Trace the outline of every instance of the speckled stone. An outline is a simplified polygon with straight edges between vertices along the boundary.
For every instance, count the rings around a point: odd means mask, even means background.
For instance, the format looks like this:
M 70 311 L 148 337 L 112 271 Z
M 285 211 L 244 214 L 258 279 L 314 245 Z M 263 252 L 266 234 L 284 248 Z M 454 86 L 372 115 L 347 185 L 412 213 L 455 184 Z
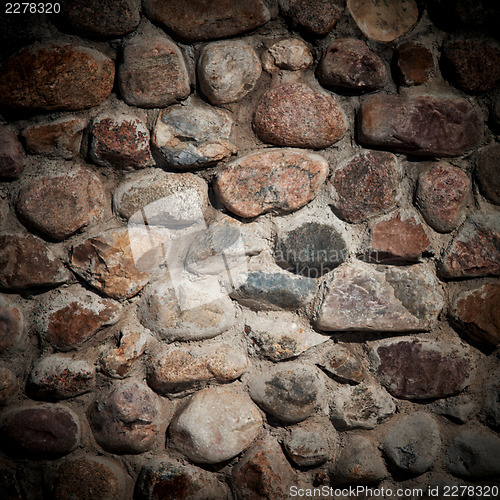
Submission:
M 16 135 L 6 127 L 0 125 L 0 180 L 14 180 L 20 177 L 23 171 L 24 150 Z
M 435 70 L 434 60 L 430 51 L 427 47 L 418 43 L 410 42 L 406 42 L 397 47 L 397 56 L 396 63 L 399 74 L 403 84 L 410 86 L 423 84 L 427 82 Z
M 497 205 L 500 205 L 500 144 L 494 143 L 481 152 L 481 155 L 475 171 L 475 176 L 481 192 L 485 196 L 487 200 Z

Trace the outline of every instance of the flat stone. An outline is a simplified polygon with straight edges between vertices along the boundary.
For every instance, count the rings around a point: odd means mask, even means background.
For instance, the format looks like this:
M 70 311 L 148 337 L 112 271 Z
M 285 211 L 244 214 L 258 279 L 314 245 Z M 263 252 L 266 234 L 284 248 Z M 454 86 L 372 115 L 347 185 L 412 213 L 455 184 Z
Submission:
M 500 222 L 496 216 L 476 214 L 468 218 L 455 235 L 449 246 L 445 251 L 438 268 L 440 276 L 453 279 L 500 275 Z
M 432 328 L 444 304 L 441 288 L 432 270 L 425 265 L 406 267 L 395 267 L 375 266 L 357 261 L 349 264 L 344 264 L 334 271 L 332 277 L 326 286 L 317 314 L 316 325 L 319 329 L 329 331 L 380 331 L 395 332 L 426 331 Z
M 278 365 L 251 377 L 249 389 L 251 398 L 267 412 L 280 421 L 286 423 L 295 423 L 304 420 L 312 415 L 320 404 L 325 389 L 323 381 L 315 367 L 298 363 L 291 362 Z
M 41 155 L 45 156 L 49 158 L 73 159 L 79 154 L 82 140 L 83 132 L 86 126 L 86 120 L 69 115 L 53 119 L 43 119 L 27 126 L 22 131 L 22 135 L 25 141 L 27 149 L 30 154 Z
M 2 493 L 6 500 L 18 500 L 22 498 L 20 486 L 17 477 L 17 473 L 16 468 L 13 463 L 2 460 L 0 462 L 0 484 L 2 484 Z
M 222 462 L 234 457 L 249 447 L 260 432 L 262 425 L 262 418 L 258 409 L 246 394 L 237 392 L 227 388 L 208 388 L 195 393 L 184 407 L 175 415 L 169 430 L 170 436 L 175 447 L 193 462 L 210 464 Z
M 9 402 L 18 390 L 20 385 L 16 375 L 13 371 L 8 368 L 4 366 L 0 366 L 0 406 L 4 405 Z M 1 479 L 1 472 L 0 477 Z
M 71 29 L 82 35 L 94 38 L 116 38 L 127 34 L 135 29 L 138 25 L 141 18 L 140 13 L 141 1 L 139 0 L 63 0 L 61 10 L 65 20 L 71 27 Z
M 227 112 L 210 106 L 199 100 L 191 99 L 181 105 L 172 106 L 161 112 L 156 122 L 152 137 L 152 142 L 159 150 L 166 164 L 181 170 L 196 168 L 205 168 L 233 155 L 238 151 L 231 139 L 233 126 L 233 121 Z
M 500 427 L 500 377 L 495 374 L 491 380 L 486 384 L 485 391 L 485 398 L 486 420 L 488 423 L 494 427 Z
M 150 134 L 145 122 L 135 114 L 126 112 L 121 113 L 107 112 L 96 117 L 93 121 L 91 129 L 90 159 L 100 166 L 123 168 L 132 167 L 137 169 L 146 167 L 154 164 L 150 149 Z
M 396 62 L 398 71 L 403 84 L 410 86 L 419 85 L 426 83 L 434 72 L 435 68 L 433 57 L 430 51 L 426 46 L 413 42 L 406 42 L 397 47 L 397 57 Z
M 80 425 L 75 415 L 68 408 L 58 405 L 49 406 L 35 406 L 12 409 L 4 413 L 0 424 L 1 448 L 9 454 L 32 460 L 43 459 L 54 459 L 68 454 L 76 448 L 80 440 Z
M 16 109 L 34 109 L 46 111 L 66 110 L 71 111 L 81 110 L 97 106 L 110 96 L 113 86 L 115 70 L 114 62 L 101 52 L 87 47 L 70 44 L 61 44 L 51 43 L 41 44 L 37 43 L 23 49 L 9 58 L 0 68 L 0 106 Z
M 296 465 L 300 467 L 308 467 L 317 466 L 327 461 L 330 457 L 329 447 L 325 435 L 321 426 L 316 425 L 307 428 L 297 427 L 292 428 L 290 433 L 285 439 L 283 443 L 287 455 L 292 461 Z
M 398 168 L 398 161 L 396 156 L 388 152 L 370 151 L 365 151 L 353 157 L 345 164 L 335 170 L 329 182 L 329 187 L 332 198 L 333 208 L 340 217 L 348 222 L 355 223 L 364 221 L 374 216 L 379 215 L 394 207 L 397 201 L 400 174 Z
M 500 437 L 494 433 L 485 429 L 464 429 L 457 432 L 446 452 L 446 456 L 447 468 L 452 474 L 463 478 L 476 480 L 492 478 L 493 479 L 498 478 L 500 471 L 500 464 L 497 457 L 500 456 Z
M 369 38 L 381 42 L 390 42 L 400 37 L 409 31 L 417 22 L 419 15 L 418 3 L 414 0 L 387 0 L 382 3 L 377 0 L 347 0 L 347 6 L 351 15 L 361 31 Z
M 22 234 L 6 234 L 0 235 L 0 287 L 13 290 L 20 290 L 33 287 L 50 287 L 64 283 L 70 279 L 70 274 L 60 259 L 56 258 L 50 248 L 40 239 L 27 233 Z
M 337 39 L 328 46 L 317 68 L 317 75 L 319 80 L 322 84 L 330 86 L 364 91 L 378 89 L 384 87 L 387 83 L 388 77 L 386 67 L 381 58 L 366 45 L 363 41 L 352 38 L 345 38 L 341 39 Z
M 241 351 L 234 348 L 227 344 L 220 344 L 211 346 L 191 347 L 175 347 L 169 348 L 155 355 L 150 364 L 148 379 L 148 384 L 158 393 L 175 393 L 211 380 L 215 380 L 222 383 L 229 382 L 238 378 L 247 370 L 249 363 L 247 356 Z
M 77 360 L 67 356 L 57 354 L 43 357 L 36 362 L 30 374 L 27 384 L 29 394 L 39 399 L 57 400 L 71 398 L 89 392 L 94 388 L 95 382 L 95 367 L 84 360 Z
M 231 480 L 236 500 L 260 500 L 271 499 L 284 500 L 289 498 L 289 490 L 296 480 L 294 471 L 284 456 L 278 444 L 272 439 L 257 441 L 245 454 L 233 469 Z
M 117 385 L 106 395 L 99 398 L 89 407 L 87 414 L 93 434 L 98 444 L 108 452 L 122 454 L 138 454 L 151 450 L 155 444 L 159 430 L 160 420 L 157 397 L 147 386 L 133 381 Z
M 199 57 L 197 70 L 199 86 L 203 94 L 207 97 L 211 104 L 220 105 L 239 101 L 253 89 L 262 72 L 260 60 L 252 47 L 243 41 L 221 41 L 210 43 L 203 47 Z
M 464 424 L 470 420 L 475 414 L 477 409 L 477 405 L 475 401 L 471 399 L 470 395 L 463 393 L 456 396 L 438 400 L 428 407 L 434 414 L 443 415 L 451 420 L 460 424 Z
M 62 164 L 57 166 L 57 173 L 40 176 L 23 185 L 18 196 L 16 206 L 17 212 L 21 220 L 28 226 L 55 240 L 63 240 L 83 228 L 97 222 L 103 216 L 106 199 L 103 185 L 101 179 L 90 170 L 76 167 L 68 167 Z
M 104 299 L 78 286 L 56 290 L 43 295 L 35 313 L 37 330 L 42 338 L 60 351 L 66 351 L 76 348 L 93 337 L 98 331 L 117 322 L 120 311 L 119 304 L 109 299 Z
M 317 363 L 324 371 L 339 381 L 356 384 L 360 383 L 367 377 L 360 358 L 356 352 L 349 344 L 335 343 L 330 346 L 327 350 L 323 352 L 320 359 Z
M 473 371 L 471 353 L 464 345 L 440 341 L 412 339 L 404 340 L 396 338 L 378 342 L 369 355 L 373 368 L 382 383 L 393 396 L 404 399 L 417 400 L 449 397 L 458 394 L 469 384 Z
M 259 27 L 271 19 L 276 13 L 275 2 L 268 2 L 261 0 L 250 0 L 244 3 L 233 0 L 222 0 L 215 5 L 211 4 L 209 9 L 206 0 L 194 0 L 187 4 L 182 0 L 146 0 L 144 7 L 147 16 L 165 27 L 168 31 L 173 33 L 174 37 L 186 42 L 206 41 L 216 39 L 231 37 Z
M 441 446 L 441 439 L 438 425 L 433 417 L 426 413 L 418 412 L 403 417 L 391 426 L 385 436 L 383 443 L 383 447 L 384 453 L 391 463 L 401 470 L 413 474 L 422 474 L 433 466 L 438 456 Z
M 134 106 L 145 108 L 166 107 L 178 100 L 185 99 L 191 92 L 189 78 L 184 58 L 178 46 L 167 38 L 156 36 L 135 38 L 124 48 L 122 62 L 118 70 L 118 84 L 121 95 L 127 104 Z
M 72 249 L 71 264 L 72 270 L 94 288 L 108 296 L 116 299 L 133 297 L 147 284 L 150 278 L 150 274 L 142 271 L 137 268 L 132 251 L 128 232 L 126 228 L 118 228 L 108 230 L 86 240 Z
M 471 338 L 480 343 L 495 347 L 500 346 L 500 309 L 498 306 L 500 303 L 500 284 L 486 284 L 472 291 L 465 291 L 458 295 L 453 303 L 451 311 L 451 316 L 461 329 L 465 331 Z
M 339 141 L 346 131 L 346 126 L 344 113 L 338 103 L 329 94 L 317 92 L 307 85 L 299 83 L 283 83 L 270 88 L 262 97 L 257 106 L 253 121 L 254 130 L 262 141 L 280 146 L 308 148 L 326 148 Z
M 24 150 L 16 135 L 4 126 L 0 126 L 0 180 L 14 180 L 20 177 L 23 171 Z
M 269 73 L 275 73 L 282 69 L 293 71 L 297 71 L 309 68 L 313 63 L 314 59 L 310 50 L 306 43 L 299 39 L 289 38 L 273 43 L 267 50 L 262 57 L 262 64 L 264 69 Z
M 475 172 L 475 176 L 481 192 L 485 196 L 487 200 L 495 204 L 500 205 L 500 144 L 495 144 L 488 146 L 482 153 L 477 165 Z
M 23 319 L 20 310 L 9 302 L 10 301 L 4 299 L 4 296 L 0 296 L 0 352 L 2 352 L 17 344 L 24 330 L 23 323 Z
M 477 145 L 482 136 L 483 130 L 482 119 L 476 110 L 464 98 L 439 96 L 424 96 L 408 97 L 377 94 L 366 99 L 361 106 L 359 126 L 359 139 L 362 144 L 384 147 L 396 151 L 421 156 L 442 156 L 449 157 L 458 156 Z
M 381 422 L 394 413 L 396 409 L 393 399 L 390 396 L 383 388 L 371 382 L 358 385 L 349 385 L 345 384 L 336 386 L 331 394 L 330 407 L 330 418 L 335 427 L 340 430 L 359 429 L 373 429 Z
M 427 223 L 435 230 L 441 232 L 449 232 L 456 228 L 463 219 L 465 207 L 471 197 L 471 182 L 467 174 L 460 169 L 445 162 L 441 162 L 431 168 L 420 173 L 416 194 L 416 203 Z
M 326 179 L 328 171 L 328 163 L 322 156 L 301 151 L 286 149 L 269 149 L 248 154 L 228 164 L 215 180 L 214 188 L 217 195 L 228 210 L 242 217 L 254 217 L 264 213 L 271 212 L 280 214 L 294 211 L 311 201 L 318 193 Z
M 226 485 L 218 481 L 215 474 L 193 466 L 183 464 L 168 458 L 160 458 L 148 462 L 142 469 L 136 485 L 136 491 L 140 498 L 166 498 L 174 494 L 176 500 L 229 500 L 231 496 Z

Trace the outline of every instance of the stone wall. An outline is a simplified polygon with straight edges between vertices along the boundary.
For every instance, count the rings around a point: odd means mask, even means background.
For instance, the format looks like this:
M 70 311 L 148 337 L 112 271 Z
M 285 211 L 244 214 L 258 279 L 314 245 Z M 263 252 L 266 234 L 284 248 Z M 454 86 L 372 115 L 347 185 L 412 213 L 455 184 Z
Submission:
M 281 499 L 303 493 L 315 498 L 326 489 L 306 492 L 296 488 L 385 488 L 378 498 L 443 498 L 445 486 L 468 486 L 466 498 L 482 498 L 479 487 L 500 486 L 500 380 L 499 367 L 500 321 L 500 147 L 497 142 L 500 125 L 500 48 L 494 38 L 500 18 L 496 1 L 330 0 L 235 0 L 62 0 L 61 14 L 1 15 L 0 125 L 0 481 L 2 498 Z M 366 498 L 372 491 L 338 491 L 332 498 Z

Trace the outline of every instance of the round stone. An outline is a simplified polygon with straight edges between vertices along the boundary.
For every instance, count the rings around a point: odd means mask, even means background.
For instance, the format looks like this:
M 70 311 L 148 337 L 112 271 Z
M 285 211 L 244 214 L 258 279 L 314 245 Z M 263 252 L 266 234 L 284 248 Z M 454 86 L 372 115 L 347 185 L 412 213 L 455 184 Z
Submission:
M 482 153 L 477 165 L 475 173 L 477 182 L 482 194 L 491 202 L 497 205 L 500 205 L 500 144 L 495 143 L 486 148 Z
M 282 69 L 296 71 L 309 68 L 313 63 L 313 56 L 307 45 L 301 39 L 294 39 L 290 38 L 276 42 L 270 46 L 262 58 L 263 68 L 270 73 L 274 73 Z

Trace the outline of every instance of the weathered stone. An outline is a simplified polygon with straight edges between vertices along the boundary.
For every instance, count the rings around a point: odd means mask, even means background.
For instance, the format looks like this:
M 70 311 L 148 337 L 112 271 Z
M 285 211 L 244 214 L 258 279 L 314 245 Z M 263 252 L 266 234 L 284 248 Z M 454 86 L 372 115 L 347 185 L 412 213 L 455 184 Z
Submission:
M 9 301 L 4 299 L 4 296 L 0 296 L 0 352 L 2 352 L 17 344 L 23 332 L 23 319 L 18 308 L 12 305 Z
M 96 441 L 104 449 L 112 453 L 136 454 L 148 451 L 154 446 L 159 429 L 159 423 L 160 415 L 156 397 L 152 391 L 144 385 L 131 381 L 116 386 L 106 395 L 95 401 L 90 407 L 87 414 Z
M 1 460 L 0 463 L 0 483 L 2 486 L 2 494 L 6 500 L 19 500 L 22 498 L 20 486 L 17 477 L 17 472 L 15 466 L 7 461 Z
M 448 470 L 453 474 L 460 477 L 477 480 L 491 478 L 497 478 L 500 474 L 500 463 L 497 458 L 500 456 L 500 437 L 492 432 L 482 429 L 464 429 L 458 431 L 451 443 L 446 452 L 447 464 Z
M 84 227 L 99 220 L 103 213 L 106 199 L 102 182 L 94 173 L 89 170 L 81 168 L 70 168 L 62 165 L 55 173 L 39 177 L 23 185 L 17 198 L 16 209 L 21 220 L 27 225 L 56 240 L 63 240 Z
M 16 289 L 20 290 L 32 287 L 44 287 L 58 285 L 70 280 L 70 274 L 63 264 L 42 240 L 29 234 L 2 234 L 0 238 L 0 287 L 10 289 Z
M 151 37 L 134 38 L 123 50 L 123 61 L 118 70 L 118 83 L 121 95 L 126 102 L 131 105 L 146 108 L 165 107 L 178 100 L 186 98 L 190 93 L 190 83 L 185 61 L 179 47 L 167 38 L 157 36 Z
M 78 286 L 51 291 L 43 296 L 36 312 L 36 322 L 37 330 L 41 337 L 59 350 L 66 351 L 73 349 L 90 339 L 102 328 L 114 324 L 118 320 L 120 309 L 119 305 L 111 300 L 102 298 Z
M 317 315 L 316 324 L 319 329 L 330 331 L 386 331 L 401 332 L 429 330 L 433 327 L 444 304 L 442 292 L 434 273 L 425 265 L 406 267 L 396 267 L 374 266 L 357 261 L 349 264 L 344 264 L 334 271 L 331 280 L 327 283 Z
M 30 459 L 53 459 L 67 454 L 74 450 L 80 441 L 80 425 L 75 415 L 67 408 L 57 405 L 49 406 L 38 406 L 18 408 L 5 412 L 0 425 L 0 447 L 9 454 Z
M 435 70 L 433 57 L 429 49 L 421 44 L 412 42 L 406 42 L 397 47 L 397 66 L 403 84 L 411 86 L 414 85 L 420 85 L 426 83 Z
M 297 427 L 292 428 L 290 433 L 284 440 L 284 447 L 287 454 L 294 464 L 300 467 L 306 467 L 317 466 L 329 459 L 330 455 L 328 443 L 320 425 L 316 425 L 307 428 Z
M 100 166 L 123 168 L 132 167 L 137 169 L 146 167 L 154 164 L 150 149 L 150 135 L 145 123 L 137 115 L 130 113 L 115 113 L 107 112 L 96 117 L 92 122 L 91 133 L 90 158 Z
M 383 446 L 384 454 L 395 466 L 404 471 L 413 474 L 421 474 L 432 467 L 439 453 L 441 445 L 441 439 L 438 426 L 434 418 L 428 414 L 421 412 L 403 417 L 390 427 L 384 439 Z
M 371 51 L 363 41 L 352 38 L 346 38 L 342 39 L 337 39 L 328 46 L 318 66 L 317 75 L 320 82 L 325 85 L 360 90 L 373 90 L 381 88 L 386 85 L 388 78 L 387 71 L 384 62 L 375 52 Z
M 482 215 L 478 214 L 469 217 L 459 230 L 445 251 L 438 269 L 442 277 L 451 279 L 471 277 L 494 276 L 500 275 L 500 222 L 496 215 Z
M 329 94 L 317 92 L 305 84 L 297 83 L 283 83 L 270 88 L 262 97 L 256 109 L 253 121 L 254 130 L 262 141 L 281 146 L 311 148 L 325 148 L 340 140 L 346 131 L 346 126 L 344 114 L 338 103 Z
M 395 155 L 386 152 L 372 151 L 366 151 L 355 156 L 344 165 L 336 169 L 331 178 L 329 185 L 334 209 L 342 219 L 352 223 L 361 222 L 389 210 L 395 206 L 397 199 L 397 194 L 399 183 L 398 161 Z
M 380 42 L 390 42 L 400 37 L 409 31 L 417 22 L 419 15 L 418 3 L 414 0 L 387 0 L 383 2 L 376 0 L 347 0 L 347 5 L 352 17 L 365 36 Z
M 438 400 L 428 407 L 429 409 L 435 413 L 449 418 L 453 421 L 463 424 L 470 420 L 473 416 L 477 409 L 476 403 L 467 393 L 463 393 L 456 396 L 440 400 Z
M 361 106 L 359 126 L 359 140 L 364 144 L 383 147 L 400 152 L 423 156 L 459 156 L 479 142 L 483 132 L 482 118 L 466 99 L 456 97 L 434 96 L 426 96 L 408 97 L 377 94 L 366 99 Z
M 82 140 L 83 132 L 86 125 L 86 120 L 68 115 L 59 118 L 51 119 L 44 119 L 29 125 L 22 130 L 22 135 L 26 143 L 27 150 L 31 154 L 43 155 L 52 158 L 72 159 L 79 154 Z
M 20 177 L 23 171 L 24 150 L 16 135 L 4 126 L 0 126 L 0 180 L 14 180 Z
M 92 286 L 109 297 L 116 298 L 129 298 L 137 294 L 148 282 L 151 275 L 138 269 L 132 251 L 128 232 L 126 228 L 117 228 L 108 230 L 86 240 L 72 249 L 71 269 Z
M 491 202 L 500 205 L 500 144 L 495 143 L 483 151 L 477 165 L 475 173 L 477 182 L 482 194 Z
M 248 448 L 260 432 L 262 424 L 262 418 L 257 408 L 246 394 L 236 392 L 227 388 L 209 388 L 197 392 L 179 412 L 175 415 L 169 431 L 174 445 L 193 462 L 213 464 L 230 459 Z
M 396 338 L 381 341 L 374 347 L 370 354 L 372 366 L 382 383 L 392 395 L 399 398 L 419 400 L 423 399 L 442 398 L 458 394 L 469 384 L 473 372 L 470 352 L 463 344 L 414 339 L 403 340 Z
M 54 399 L 57 400 L 70 398 L 84 394 L 92 390 L 95 384 L 95 367 L 90 365 L 86 360 L 76 360 L 70 357 L 55 354 L 47 356 L 40 359 L 36 362 L 30 374 L 27 385 L 29 393 L 37 398 L 50 400 Z
M 61 10 L 65 20 L 71 27 L 71 29 L 85 36 L 100 38 L 116 38 L 135 30 L 141 19 L 140 13 L 141 1 L 139 0 L 63 0 Z
M 200 89 L 212 104 L 220 105 L 239 101 L 253 89 L 262 72 L 260 60 L 252 47 L 243 41 L 222 41 L 209 44 L 202 49 L 198 62 L 197 71 Z
M 330 418 L 335 427 L 342 430 L 349 429 L 372 429 L 379 423 L 395 412 L 396 408 L 394 402 L 388 393 L 382 388 L 369 381 L 368 383 L 357 385 L 338 385 L 332 393 L 330 404 Z
M 206 382 L 214 379 L 219 382 L 227 382 L 237 379 L 247 370 L 249 363 L 247 356 L 242 352 L 226 344 L 219 344 L 210 346 L 194 347 L 178 347 L 170 348 L 157 354 L 150 363 L 150 372 L 148 376 L 148 384 L 156 391 L 160 393 L 178 392 L 202 382 Z
M 273 43 L 264 54 L 262 57 L 262 65 L 265 70 L 270 73 L 275 73 L 282 69 L 296 71 L 309 68 L 313 63 L 313 56 L 306 43 L 299 39 L 289 38 Z
M 493 378 L 486 384 L 485 391 L 485 401 L 486 417 L 486 421 L 494 427 L 500 427 L 500 377 L 495 374 Z
M 301 151 L 284 149 L 271 149 L 252 153 L 230 163 L 216 179 L 214 187 L 217 195 L 224 205 L 232 212 L 242 217 L 254 217 L 267 212 L 285 213 L 294 211 L 303 206 L 315 197 L 326 179 L 328 171 L 328 163 L 322 156 Z
M 15 394 L 19 388 L 19 384 L 16 376 L 14 372 L 8 368 L 0 365 L 0 406 L 6 404 Z
M 186 42 L 205 41 L 222 38 L 231 37 L 259 27 L 269 21 L 276 11 L 273 2 L 266 2 L 262 0 L 250 0 L 244 3 L 237 0 L 222 0 L 215 4 L 202 0 L 193 0 L 188 4 L 182 0 L 146 0 L 145 7 L 146 15 L 153 20 L 161 24 L 177 38 Z
M 317 364 L 329 374 L 340 381 L 357 384 L 363 381 L 367 377 L 360 358 L 352 347 L 347 344 L 336 343 L 330 346 L 327 350 L 323 352 L 321 358 Z
M 179 500 L 229 500 L 230 496 L 227 486 L 219 482 L 216 475 L 191 465 L 184 465 L 168 458 L 161 458 L 148 462 L 142 469 L 136 487 L 138 498 L 157 500 L 170 497 Z
M 181 105 L 172 106 L 161 112 L 156 122 L 152 138 L 153 143 L 160 151 L 167 165 L 183 170 L 191 168 L 203 168 L 214 164 L 236 153 L 237 149 L 231 140 L 233 121 L 227 112 L 207 105 L 200 100 L 190 100 Z
M 65 461 L 59 468 L 55 480 L 55 485 L 52 493 L 54 500 L 65 500 L 70 498 L 81 500 L 94 500 L 97 493 L 100 500 L 113 500 L 126 497 L 126 480 L 127 474 L 123 468 L 115 461 L 105 457 L 83 456 Z
M 47 43 L 49 44 L 35 44 L 23 49 L 9 58 L 0 68 L 0 106 L 18 109 L 38 109 L 46 111 L 65 110 L 81 110 L 96 106 L 109 97 L 113 86 L 115 69 L 113 61 L 99 51 L 87 47 L 69 44 Z
M 304 420 L 313 414 L 319 405 L 324 392 L 324 383 L 319 374 L 317 369 L 311 366 L 293 362 L 274 366 L 268 370 L 251 377 L 249 391 L 253 400 L 267 412 L 281 421 L 287 423 L 294 423 Z

